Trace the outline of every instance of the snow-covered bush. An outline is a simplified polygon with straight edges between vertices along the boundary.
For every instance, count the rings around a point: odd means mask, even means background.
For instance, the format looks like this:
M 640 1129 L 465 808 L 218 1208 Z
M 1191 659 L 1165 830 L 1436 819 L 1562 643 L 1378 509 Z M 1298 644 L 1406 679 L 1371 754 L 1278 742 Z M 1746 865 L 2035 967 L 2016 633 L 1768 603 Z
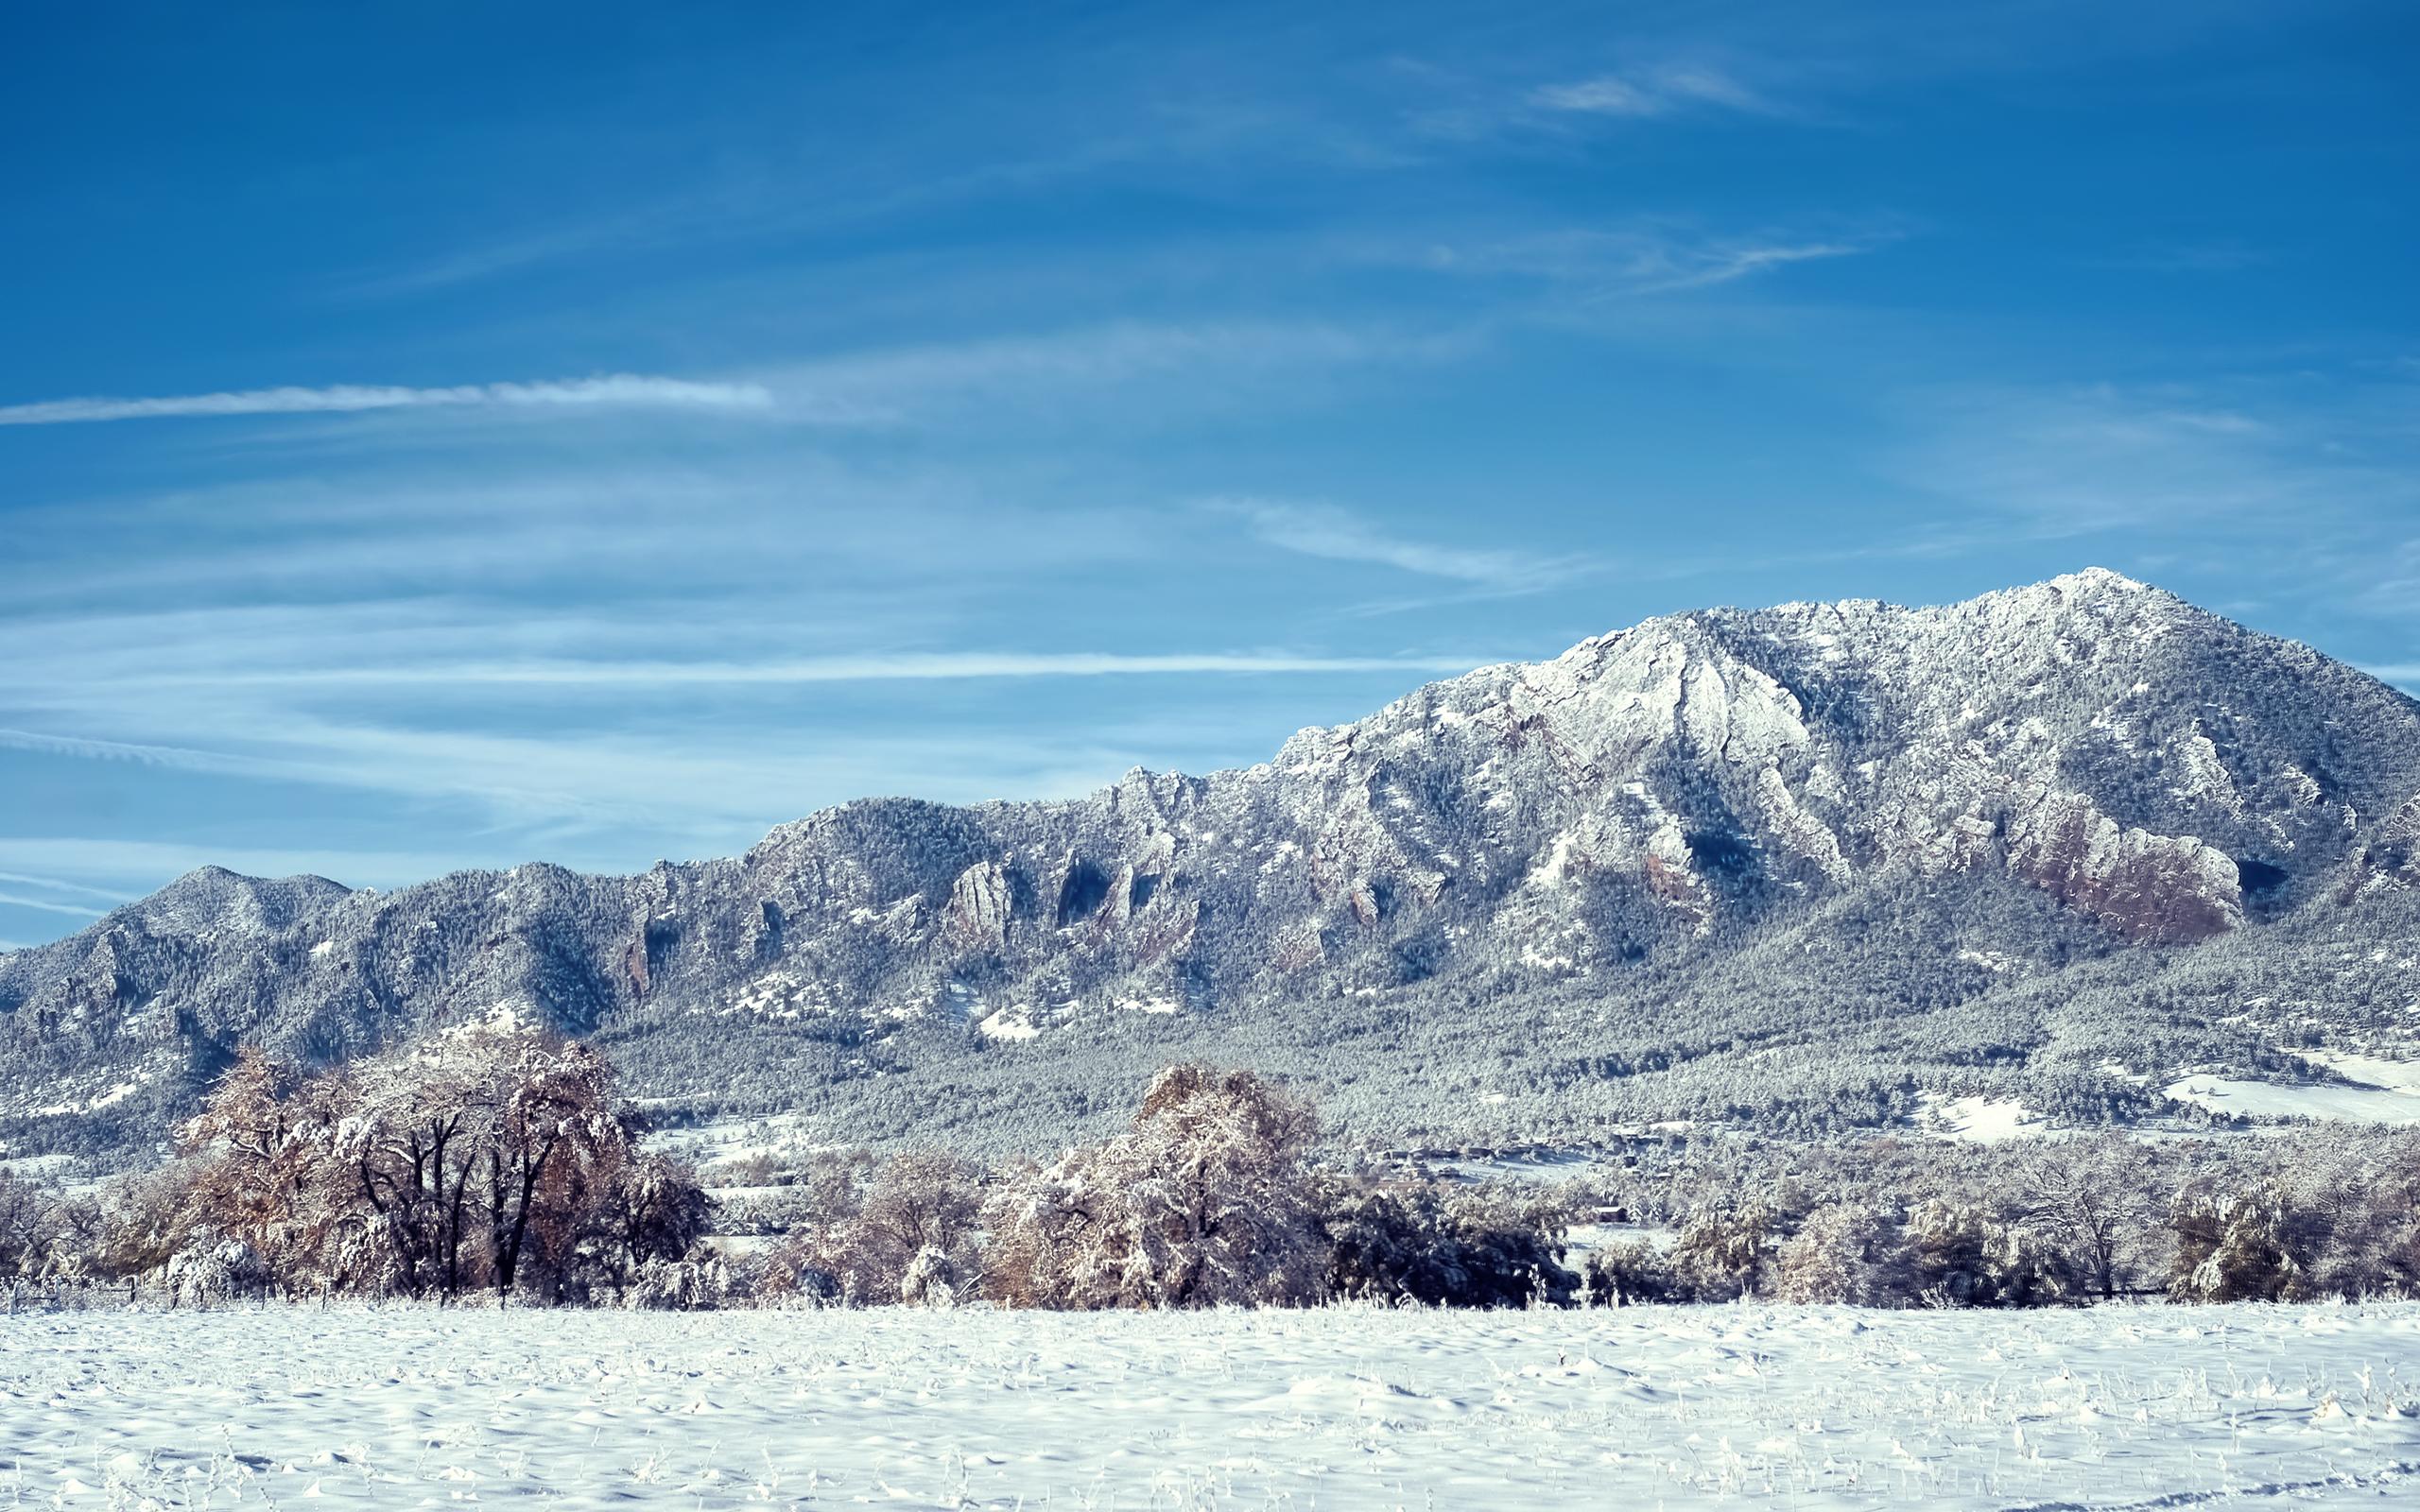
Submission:
M 2299 1300 L 2315 1295 L 2309 1261 L 2319 1236 L 2282 1179 L 2269 1178 L 2240 1192 L 2220 1193 L 2197 1184 L 2177 1194 L 2169 1220 L 2180 1240 L 2171 1273 L 2170 1293 L 2183 1301 Z
M 981 1171 L 960 1157 L 938 1150 L 909 1150 L 888 1160 L 867 1189 L 860 1207 L 831 1257 L 834 1270 L 857 1296 L 877 1300 L 906 1296 L 912 1272 L 920 1263 L 928 1278 L 945 1267 L 953 1288 L 980 1271 L 976 1250 L 982 1206 Z
M 270 1280 L 268 1263 L 248 1244 L 237 1238 L 205 1239 L 171 1256 L 162 1272 L 162 1285 L 171 1305 L 182 1307 L 208 1307 L 260 1297 L 267 1293 Z
M 1907 1220 L 1908 1255 L 1916 1298 L 1928 1306 L 2014 1307 L 2052 1305 L 2084 1300 L 2088 1288 L 2065 1253 L 1990 1205 L 1934 1198 L 1919 1204 Z
M 13 1280 L 26 1276 L 40 1267 L 50 1220 L 51 1194 L 0 1167 L 0 1280 Z
M 2420 1138 L 2408 1137 L 2370 1148 L 2342 1150 L 2332 1159 L 2289 1166 L 2296 1207 L 2310 1233 L 2308 1265 L 2309 1293 L 2315 1297 L 2399 1297 L 2420 1295 Z
M 1317 1125 L 1308 1105 L 1249 1073 L 1180 1065 L 1158 1074 L 1130 1131 L 1102 1144 L 1071 1149 L 1048 1165 L 1029 1165 L 1007 1174 L 987 1208 L 985 1224 L 993 1238 L 984 1278 L 988 1295 L 1013 1307 L 1148 1308 L 1310 1303 L 1324 1295 L 1327 1251 L 1313 1211 L 1313 1181 L 1305 1158 Z
M 937 1250 L 947 1258 L 960 1290 L 981 1270 L 978 1242 L 983 1198 L 981 1170 L 959 1156 L 939 1150 L 909 1150 L 878 1165 L 864 1156 L 826 1156 L 814 1163 L 796 1196 L 792 1228 L 761 1272 L 760 1283 L 771 1298 L 804 1290 L 811 1297 L 828 1293 L 853 1305 L 882 1305 L 900 1300 L 909 1269 L 925 1249 Z
M 1537 1194 L 1485 1189 L 1446 1189 L 1428 1182 L 1386 1184 L 1340 1179 L 1333 1183 L 1322 1205 L 1321 1223 L 1330 1247 L 1326 1286 L 1334 1297 L 1478 1308 L 1567 1303 L 1581 1281 L 1561 1263 L 1561 1236 L 1565 1215 L 1559 1205 Z
M 681 1260 L 647 1259 L 632 1273 L 622 1294 L 622 1305 L 631 1310 L 662 1311 L 693 1311 L 716 1309 L 729 1304 L 736 1290 L 731 1267 L 718 1257 L 703 1255 Z
M 803 1306 L 818 1307 L 838 1304 L 843 1298 L 841 1279 L 813 1263 L 811 1246 L 794 1236 L 788 1240 L 761 1251 L 750 1259 L 735 1278 L 735 1285 L 759 1306 L 781 1308 Z
M 104 1220 L 100 1208 L 87 1197 L 72 1196 L 54 1188 L 26 1180 L 0 1166 L 0 1286 L 13 1288 L 24 1282 L 48 1286 L 78 1284 L 94 1273 Z
M 1689 1299 L 1664 1252 L 1644 1238 L 1621 1241 L 1592 1251 L 1583 1265 L 1584 1297 L 1591 1305 L 1602 1306 L 1681 1301 Z
M 710 1203 L 689 1166 L 660 1155 L 631 1153 L 612 1167 L 579 1207 L 573 1252 L 565 1265 L 566 1282 L 585 1297 L 601 1287 L 621 1297 L 634 1276 L 649 1264 L 689 1254 L 706 1234 Z
M 1769 1285 L 1779 1218 L 1772 1209 L 1757 1201 L 1735 1209 L 1705 1206 L 1694 1211 L 1684 1225 L 1668 1259 L 1680 1286 L 1695 1300 L 1719 1301 L 1762 1295 Z
M 1876 1207 L 1859 1203 L 1837 1203 L 1818 1208 L 1780 1247 L 1775 1268 L 1774 1293 L 1780 1299 L 1792 1302 L 1846 1303 L 1864 1306 L 1904 1305 L 1911 1297 L 1911 1270 L 1906 1242 L 1893 1216 Z
M 918 1251 L 904 1271 L 900 1290 L 900 1300 L 904 1305 L 945 1309 L 956 1306 L 963 1280 L 957 1263 L 946 1250 L 935 1246 L 927 1246 Z
M 157 1278 L 171 1258 L 215 1231 L 199 1178 L 199 1160 L 187 1157 L 111 1183 L 96 1205 L 80 1269 L 94 1280 L 131 1282 Z

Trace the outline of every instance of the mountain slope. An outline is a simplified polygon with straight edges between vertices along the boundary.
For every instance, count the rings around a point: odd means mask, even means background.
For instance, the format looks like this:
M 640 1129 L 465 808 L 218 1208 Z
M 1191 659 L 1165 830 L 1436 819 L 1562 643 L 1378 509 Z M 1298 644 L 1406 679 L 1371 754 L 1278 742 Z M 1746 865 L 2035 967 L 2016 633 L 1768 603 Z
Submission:
M 951 808 L 893 799 L 852 803 L 777 829 L 743 857 L 596 878 L 542 866 L 454 876 L 388 894 L 199 872 L 63 941 L 0 958 L 1 1136 L 19 1148 L 151 1140 L 239 1041 L 324 1062 L 505 1004 L 608 1042 L 648 1091 L 696 1109 L 798 1110 L 830 1138 L 887 1138 L 946 1123 L 1004 1143 L 1047 1143 L 1170 1054 L 1212 1054 L 1312 1075 L 1357 1133 L 1567 1137 L 1575 1121 L 1737 1115 L 1810 1128 L 1891 1120 L 1923 1091 L 1997 1089 L 2075 1113 L 2128 1105 L 2145 1074 L 2273 1060 L 2285 998 L 2238 989 L 2255 977 L 2296 984 L 2324 1031 L 2383 1033 L 2420 990 L 2420 704 L 2304 646 L 2260 636 L 2157 590 L 2097 570 L 1938 609 L 1859 602 L 1677 614 L 1584 643 L 1547 663 L 1496 665 L 1426 687 L 1355 724 L 1300 731 L 1267 765 L 1201 777 L 1136 772 L 1084 800 Z

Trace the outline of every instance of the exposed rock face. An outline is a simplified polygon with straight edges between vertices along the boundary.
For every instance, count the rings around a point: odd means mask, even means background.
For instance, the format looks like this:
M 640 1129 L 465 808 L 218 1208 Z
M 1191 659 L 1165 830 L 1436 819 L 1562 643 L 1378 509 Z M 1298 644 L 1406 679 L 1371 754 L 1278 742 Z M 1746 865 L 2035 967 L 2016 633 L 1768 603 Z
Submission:
M 1857 602 L 1681 614 L 1585 642 L 1548 662 L 1492 666 L 1422 689 L 1356 724 L 1299 731 L 1265 765 L 1199 777 L 1135 771 L 1085 800 L 958 808 L 898 800 L 849 804 L 777 829 L 745 855 L 614 879 L 540 866 L 455 876 L 388 895 L 200 872 L 66 940 L 0 960 L 0 1091 L 17 1108 L 55 1104 L 61 1075 L 100 1085 L 145 1067 L 170 1110 L 229 1044 L 254 1038 L 324 1060 L 509 1002 L 578 1032 L 678 1035 L 684 1022 L 741 1014 L 811 1032 L 843 1018 L 876 1035 L 917 1022 L 1048 1023 L 1042 1044 L 1082 1038 L 1084 1017 L 1125 1002 L 1196 1016 L 1465 976 L 1514 1014 L 1523 983 L 1604 979 L 1639 964 L 1721 959 L 1831 901 L 1912 885 L 2041 894 L 2118 944 L 2212 941 L 2371 888 L 2420 885 L 2420 705 L 2302 646 L 2263 638 L 2147 586 L 2098 570 L 1939 609 Z
M 947 928 L 951 942 L 965 953 L 993 954 L 1005 946 L 1013 897 L 1011 881 L 1004 866 L 996 860 L 985 860 L 964 869 L 952 885 L 947 913 Z
M 2371 887 L 2402 888 L 2420 887 L 2420 795 L 2366 832 L 2355 850 L 2347 879 L 2341 888 L 2346 899 Z
M 2138 828 L 2122 828 L 2078 794 L 2048 794 L 2012 816 L 2007 861 L 2012 873 L 2044 889 L 2064 903 L 2088 911 L 2132 939 L 2171 943 L 2204 939 L 2239 926 L 2243 922 L 2238 868 L 2227 856 L 2194 837 L 2162 835 Z

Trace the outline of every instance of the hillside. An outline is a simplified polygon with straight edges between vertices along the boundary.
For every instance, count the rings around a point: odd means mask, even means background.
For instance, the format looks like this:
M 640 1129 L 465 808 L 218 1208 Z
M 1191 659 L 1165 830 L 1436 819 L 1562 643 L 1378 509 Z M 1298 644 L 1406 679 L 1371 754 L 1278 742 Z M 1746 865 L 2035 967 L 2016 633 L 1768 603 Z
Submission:
M 608 878 L 540 865 L 455 875 L 389 893 L 199 871 L 66 940 L 0 957 L 0 1130 L 10 1153 L 147 1145 L 243 1041 L 322 1064 L 504 1005 L 600 1041 L 673 1115 L 789 1112 L 813 1138 L 886 1141 L 943 1129 L 999 1145 L 1043 1145 L 1120 1106 L 1150 1066 L 1187 1054 L 1310 1077 L 1350 1135 L 1393 1141 L 1571 1139 L 1617 1122 L 1716 1118 L 1810 1133 L 1901 1121 L 1929 1093 L 2010 1096 L 2073 1119 L 2142 1113 L 2185 1072 L 2308 1073 L 2281 1043 L 2391 1044 L 2420 1001 L 2420 703 L 2305 646 L 2262 636 L 2148 586 L 2095 570 L 1941 608 L 1854 602 L 1676 614 L 1583 643 L 1547 663 L 1495 665 L 1424 688 L 1357 723 L 1300 731 L 1267 765 L 1199 777 L 1137 771 L 1083 800 L 952 808 L 891 798 L 855 802 L 778 828 L 744 855 Z

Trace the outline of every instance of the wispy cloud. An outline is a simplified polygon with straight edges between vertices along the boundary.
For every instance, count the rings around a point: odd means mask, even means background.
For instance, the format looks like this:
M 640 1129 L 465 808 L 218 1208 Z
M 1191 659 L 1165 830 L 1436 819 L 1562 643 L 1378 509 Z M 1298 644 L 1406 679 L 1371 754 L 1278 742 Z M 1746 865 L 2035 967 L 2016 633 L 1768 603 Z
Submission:
M 22 894 L 0 891 L 0 905 L 16 907 L 82 918 L 99 918 L 106 910 L 78 903 L 57 902 Z
M 1467 243 L 1439 242 L 1423 249 L 1413 260 L 1435 272 L 1531 279 L 1579 286 L 1588 298 L 1608 299 L 1696 289 L 1729 284 L 1799 264 L 1868 254 L 1897 239 L 1897 231 L 1888 228 L 1844 231 L 1711 234 L 1682 225 L 1647 222 L 1618 227 L 1561 230 L 1522 237 Z
M 47 887 L 96 895 L 115 903 L 135 900 L 176 876 L 211 864 L 255 876 L 321 875 L 355 885 L 390 885 L 424 880 L 469 864 L 463 853 L 225 847 L 95 836 L 0 836 L 0 864 L 68 872 L 84 880 L 83 885 L 44 878 Z M 94 883 L 116 884 L 109 889 L 87 885 Z
M 348 385 L 314 387 L 289 387 L 164 397 L 83 397 L 0 406 L 0 425 L 40 425 L 178 417 L 220 417 L 445 407 L 629 407 L 764 410 L 773 406 L 773 394 L 759 384 L 707 382 L 629 374 L 615 374 L 571 380 L 527 383 L 495 383 L 431 387 Z
M 203 771 L 237 772 L 259 765 L 216 752 L 0 728 L 0 749 L 11 749 L 104 762 L 123 762 L 166 768 Z
M 914 171 L 867 161 L 836 162 L 816 154 L 817 165 L 836 171 L 830 181 L 810 185 L 801 181 L 807 165 L 789 161 L 734 163 L 717 182 L 691 183 L 632 202 L 620 183 L 613 208 L 594 213 L 577 211 L 488 242 L 459 247 L 421 261 L 362 269 L 337 280 L 330 291 L 338 298 L 376 299 L 441 290 L 566 263 L 667 248 L 721 244 L 876 224 L 906 213 L 1014 195 L 1149 157 L 1167 155 L 1176 145 L 1164 133 L 1156 138 L 1116 133 L 1090 133 L 1029 157 L 1013 155 L 962 168 Z
M 1280 653 L 1030 653 L 965 651 L 839 656 L 755 662 L 544 660 L 479 662 L 441 662 L 380 667 L 321 667 L 130 678 L 122 686 L 317 686 L 354 690 L 399 686 L 512 686 L 589 687 L 820 685 L 832 683 L 1237 674 L 1252 675 L 1464 671 L 1487 659 L 1462 656 L 1338 657 Z M 143 760 L 170 765 L 227 759 L 210 753 L 0 730 L 0 742 L 103 760 Z
M 103 900 L 113 903 L 131 901 L 132 895 L 121 890 L 97 887 L 64 879 L 21 872 L 0 870 L 0 883 L 33 886 L 43 890 L 64 892 Z
M 12 713 L 0 749 L 266 782 L 367 790 L 475 811 L 505 826 L 633 824 L 688 828 L 742 843 L 769 824 L 831 801 L 885 790 L 945 799 L 1053 795 L 1090 786 L 1137 760 L 1167 761 L 1167 751 L 1111 749 L 1080 730 L 1023 731 L 982 724 L 1038 696 L 1009 690 L 1039 679 L 1120 679 L 1158 684 L 1146 696 L 1184 700 L 1185 679 L 1220 679 L 1248 688 L 1276 677 L 1364 677 L 1405 685 L 1495 659 L 1478 652 L 1372 655 L 1253 646 L 1122 650 L 888 649 L 799 656 L 786 648 L 847 633 L 835 626 L 767 616 L 760 601 L 745 597 L 721 613 L 697 606 L 671 621 L 642 606 L 627 617 L 566 615 L 532 623 L 511 606 L 417 600 L 331 606 L 258 606 L 0 621 L 0 705 Z M 943 681 L 963 686 L 916 735 L 854 730 L 837 713 L 812 742 L 776 737 L 795 711 L 780 700 L 727 693 L 833 687 L 836 708 L 887 699 L 883 687 Z M 899 633 L 900 626 L 869 617 L 853 631 L 860 639 Z M 903 620 L 932 610 L 906 588 Z M 656 716 L 632 720 L 634 697 Z
M 0 567 L 0 779 L 44 769 L 78 789 L 131 793 L 127 819 L 172 829 L 195 791 L 245 809 L 237 786 L 301 793 L 308 813 L 342 811 L 344 791 L 377 793 L 453 833 L 493 833 L 492 859 L 541 856 L 620 868 L 653 854 L 718 855 L 823 804 L 887 791 L 945 800 L 1073 796 L 1136 764 L 1201 769 L 1263 758 L 1308 709 L 1325 714 L 1504 656 L 1505 645 L 1266 628 L 1258 614 L 1228 615 L 1238 588 L 1268 603 L 1283 593 L 1265 567 L 1237 586 L 1171 565 L 1204 552 L 1236 557 L 1233 524 L 1134 504 L 1122 482 L 1092 490 L 1007 454 L 971 476 L 921 459 L 838 462 L 808 436 L 779 426 L 730 461 L 626 459 L 602 438 L 595 458 L 411 461 L 19 510 Z M 1113 391 L 1195 359 L 1234 373 L 1364 350 L 1350 338 L 1235 332 L 1154 340 L 1129 327 L 1126 337 L 929 351 L 894 368 L 873 360 L 853 390 L 958 410 L 1036 400 L 1049 373 Z M 1145 718 L 1162 710 L 1216 707 L 1233 716 L 1216 733 L 1179 745 L 1034 712 L 1100 706 L 1075 684 L 1125 683 L 1108 706 Z M 1034 636 L 1028 586 L 1047 580 L 1087 600 L 1092 617 Z M 104 542 L 174 539 L 176 551 L 125 554 Z M 265 823 L 263 837 L 308 839 L 307 828 Z M 912 686 L 950 688 L 939 701 L 905 694 Z
M 396 386 L 289 387 L 161 397 L 79 397 L 0 406 L 0 425 L 39 426 L 150 419 L 411 412 L 563 413 L 617 409 L 754 414 L 827 429 L 875 431 L 1016 415 L 1024 420 L 1105 404 L 1165 407 L 1264 401 L 1272 384 L 1379 362 L 1431 362 L 1467 351 L 1469 335 L 1364 329 L 1332 323 L 1212 319 L 1186 323 L 1125 322 L 950 341 L 880 346 L 765 363 L 742 376 L 712 381 L 624 373 L 559 381 L 422 387 Z
M 133 894 L 39 873 L 0 869 L 0 919 L 14 927 L 39 930 L 46 936 L 84 927 L 87 922 L 130 901 Z M 26 947 L 14 942 L 0 942 L 0 953 Z
M 1698 258 L 1695 266 L 1677 270 L 1657 287 L 1674 289 L 1706 286 L 1729 282 L 1772 268 L 1811 261 L 1852 256 L 1867 250 L 1867 247 L 1839 242 L 1813 242 L 1780 245 L 1737 245 L 1708 249 Z
M 909 423 L 944 418 L 959 421 L 1012 413 L 1023 419 L 1104 403 L 1164 409 L 1170 406 L 1267 402 L 1271 384 L 1374 363 L 1437 362 L 1468 351 L 1472 338 L 1465 334 L 1369 329 L 1329 321 L 1211 320 L 1179 323 L 1132 322 L 845 352 L 769 369 L 763 376 L 783 404 L 873 424 Z
M 2360 669 L 2377 679 L 2420 693 L 2420 662 L 2400 663 L 2364 664 Z
M 406 641 L 425 654 L 541 653 L 570 638 L 663 647 L 666 634 L 781 603 L 800 646 L 927 645 L 949 629 L 948 606 L 977 599 L 995 577 L 1155 560 L 1167 551 L 1166 532 L 1137 511 L 1060 496 L 1044 507 L 1025 464 L 1002 458 L 977 475 L 916 459 L 874 467 L 842 461 L 787 432 L 733 457 L 628 457 L 599 435 L 596 453 L 566 461 L 512 456 L 426 464 L 373 453 L 363 466 L 14 510 L 0 570 L 0 635 L 44 636 L 44 650 L 149 652 L 155 666 L 238 643 L 264 666 L 341 636 L 357 661 Z M 679 612 L 636 620 L 630 605 L 681 598 Z M 497 604 L 496 613 L 464 617 L 468 597 Z M 174 549 L 112 550 L 108 543 L 165 541 Z M 901 597 L 908 582 L 933 585 L 924 602 Z M 60 617 L 37 616 L 43 605 L 69 606 Z
M 1659 117 L 1694 110 L 1718 110 L 1766 115 L 1779 113 L 1779 106 L 1728 74 L 1711 66 L 1673 64 L 1627 74 L 1603 74 L 1573 81 L 1539 85 L 1527 93 L 1527 103 L 1540 110 L 1571 114 L 1638 119 Z
M 2206 529 L 2273 525 L 2289 517 L 2315 523 L 2353 502 L 2372 509 L 2420 503 L 2420 460 L 2409 421 L 2410 385 L 2322 384 L 2308 374 L 2274 380 L 2217 376 L 2200 382 L 2132 387 L 2102 383 L 2054 388 L 1964 388 L 1926 396 L 1905 415 L 1919 435 L 1891 463 L 1901 478 L 1959 504 L 2028 517 L 2037 524 L 2076 534 L 2191 519 Z
M 476 816 L 522 860 L 614 833 L 643 829 L 670 855 L 733 854 L 772 825 L 846 799 L 890 794 L 946 801 L 1072 797 L 1104 784 L 1128 766 L 1153 761 L 1154 751 L 1114 748 L 1088 730 L 1030 730 L 973 718 L 916 733 L 846 733 L 829 740 L 781 740 L 759 728 L 616 728 L 614 709 L 592 710 L 575 725 L 527 730 L 479 730 L 316 710 L 299 702 L 197 693 L 143 715 L 191 731 L 191 738 L 233 745 L 248 738 L 245 727 L 276 720 L 278 729 L 250 736 L 265 742 L 282 785 L 378 793 L 425 803 L 430 813 Z M 123 705 L 106 713 L 134 718 Z
M 1413 574 L 1502 591 L 1524 592 L 1549 587 L 1596 569 L 1585 558 L 1550 556 L 1505 548 L 1443 544 L 1388 532 L 1359 516 L 1333 506 L 1262 499 L 1220 499 L 1208 502 L 1210 509 L 1239 518 L 1256 539 L 1284 550 L 1319 558 L 1380 565 Z

